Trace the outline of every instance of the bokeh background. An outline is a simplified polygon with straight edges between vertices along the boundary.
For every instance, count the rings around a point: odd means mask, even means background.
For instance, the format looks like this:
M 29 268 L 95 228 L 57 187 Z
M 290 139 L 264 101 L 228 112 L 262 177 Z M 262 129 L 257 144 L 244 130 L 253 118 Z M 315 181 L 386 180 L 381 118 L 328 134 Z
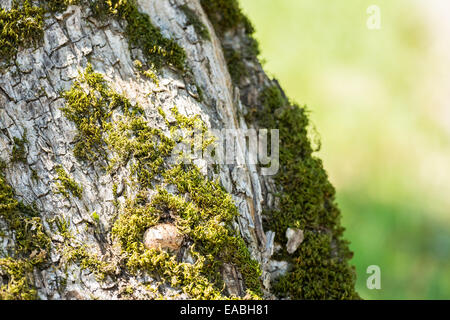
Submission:
M 261 49 L 265 70 L 280 81 L 288 96 L 300 104 L 306 104 L 311 112 L 311 134 L 319 133 L 323 145 L 317 156 L 322 158 L 331 180 L 337 190 L 337 201 L 343 213 L 343 223 L 355 255 L 352 261 L 358 271 L 357 290 L 364 299 L 450 299 L 450 0 L 440 0 L 240 0 L 243 8 L 254 24 Z M 369 290 L 366 286 L 368 265 L 378 265 L 381 269 L 381 290 Z M 370 5 L 378 5 L 381 11 L 381 30 L 370 30 L 366 23 L 369 16 L 366 11 Z

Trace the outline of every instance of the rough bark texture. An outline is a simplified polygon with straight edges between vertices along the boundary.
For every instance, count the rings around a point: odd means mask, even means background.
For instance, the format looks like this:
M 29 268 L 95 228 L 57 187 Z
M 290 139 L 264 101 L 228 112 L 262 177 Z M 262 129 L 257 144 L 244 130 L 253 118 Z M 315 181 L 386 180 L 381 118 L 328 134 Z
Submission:
M 112 232 L 129 204 L 145 192 L 147 203 L 158 192 L 156 187 L 136 187 L 132 166 L 126 161 L 120 162 L 112 172 L 100 161 L 88 161 L 73 154 L 80 139 L 80 127 L 63 111 L 70 99 L 67 94 L 90 64 L 92 74 L 99 73 L 109 89 L 143 110 L 141 119 L 150 127 L 167 134 L 177 119 L 191 119 L 198 114 L 206 128 L 235 128 L 264 127 L 265 121 L 253 116 L 263 109 L 265 88 L 278 88 L 277 83 L 268 79 L 258 62 L 248 22 L 238 13 L 237 25 L 229 26 L 223 23 L 220 1 L 212 1 L 216 8 L 197 0 L 137 0 L 137 6 L 161 32 L 163 37 L 174 41 L 186 54 L 184 71 L 170 63 L 143 74 L 142 69 L 151 66 L 143 49 L 131 42 L 126 30 L 127 22 L 112 14 L 100 18 L 82 1 L 67 1 L 58 9 L 45 11 L 42 27 L 43 35 L 33 43 L 23 43 L 11 57 L 1 57 L 0 98 L 0 158 L 4 162 L 1 175 L 0 202 L 0 298 L 87 299 L 217 298 L 230 296 L 272 298 L 309 298 L 301 289 L 330 286 L 330 291 L 343 293 L 318 295 L 310 298 L 350 298 L 355 296 L 353 289 L 354 280 L 351 272 L 341 274 L 341 280 L 322 279 L 325 283 L 313 283 L 317 278 L 302 275 L 298 288 L 272 290 L 272 286 L 281 275 L 285 275 L 300 258 L 285 258 L 308 241 L 307 226 L 289 223 L 290 232 L 276 235 L 270 227 L 275 218 L 269 214 L 281 206 L 278 194 L 284 187 L 273 177 L 261 175 L 261 168 L 253 164 L 222 166 L 216 171 L 200 160 L 193 160 L 197 169 L 211 181 L 218 179 L 239 213 L 229 221 L 229 231 L 237 233 L 232 238 L 234 245 L 243 239 L 250 258 L 207 257 L 205 261 L 216 261 L 217 274 L 204 274 L 205 267 L 196 267 L 206 252 L 189 253 L 192 246 L 201 248 L 204 242 L 191 236 L 185 229 L 185 220 L 179 220 L 175 204 L 161 200 L 155 207 L 159 218 L 136 233 L 148 244 L 142 251 L 126 250 L 124 242 Z M 331 227 L 322 227 L 324 234 L 332 234 L 326 246 L 332 251 L 319 253 L 319 259 L 327 260 L 334 255 L 337 262 L 347 266 L 347 254 L 335 248 L 343 245 L 339 224 L 334 222 Z M 192 200 L 190 189 L 167 181 L 159 184 L 171 195 L 180 195 L 188 203 L 193 203 L 202 210 L 208 203 Z M 205 278 L 204 287 L 194 289 L 186 274 L 196 269 Z M 166 236 L 171 243 L 166 253 L 150 252 L 152 237 L 159 243 Z M 180 241 L 179 235 L 170 235 L 171 225 L 177 225 L 183 237 L 180 248 L 176 248 Z M 257 285 L 246 282 L 253 270 L 259 270 Z M 118 151 L 106 144 L 104 151 L 107 159 L 111 159 Z M 133 252 L 150 260 L 131 265 Z M 328 193 L 319 205 L 326 210 L 334 195 Z M 1 7 L 6 11 L 12 8 L 11 0 L 0 0 Z M 112 109 L 112 122 L 125 113 Z M 242 144 L 237 147 L 238 152 L 245 154 L 248 146 Z M 292 243 L 286 256 L 286 240 Z M 170 224 L 162 229 L 158 229 L 158 223 Z M 140 67 L 134 60 L 144 61 L 144 67 Z M 13 217 L 19 217 L 23 223 L 17 223 Z M 297 233 L 303 239 L 292 239 Z M 215 17 L 210 14 L 213 9 L 217 10 Z

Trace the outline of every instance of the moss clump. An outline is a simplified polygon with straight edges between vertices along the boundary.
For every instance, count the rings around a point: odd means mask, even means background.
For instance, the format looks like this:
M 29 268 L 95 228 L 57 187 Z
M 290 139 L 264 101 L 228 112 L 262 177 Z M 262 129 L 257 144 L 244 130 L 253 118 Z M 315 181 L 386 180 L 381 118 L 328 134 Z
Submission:
M 175 145 L 175 140 L 166 136 L 160 129 L 150 127 L 144 117 L 142 109 L 137 105 L 132 106 L 127 99 L 109 88 L 101 76 L 88 67 L 79 77 L 70 90 L 63 95 L 67 102 L 65 109 L 66 114 L 73 119 L 79 130 L 86 130 L 85 126 L 78 125 L 78 121 L 95 126 L 89 132 L 98 132 L 96 142 L 90 145 L 94 150 L 99 146 L 107 150 L 105 160 L 108 164 L 107 168 L 112 173 L 119 167 L 128 167 L 130 171 L 128 185 L 133 188 L 135 196 L 127 196 L 125 204 L 119 207 L 119 216 L 112 229 L 113 238 L 121 245 L 127 269 L 132 273 L 140 271 L 155 273 L 172 286 L 179 288 L 193 299 L 209 299 L 225 297 L 221 269 L 224 263 L 234 265 L 243 276 L 248 292 L 255 296 L 261 294 L 259 278 L 260 270 L 258 263 L 251 258 L 243 240 L 230 226 L 232 221 L 238 213 L 232 198 L 218 185 L 203 177 L 194 165 L 182 165 L 170 166 L 167 161 Z M 174 255 L 158 250 L 149 250 L 144 247 L 142 240 L 146 229 L 162 221 L 174 222 L 192 245 L 189 250 L 195 260 L 193 264 L 179 262 Z M 182 115 L 173 107 L 172 112 L 178 124 L 169 125 L 171 131 L 177 128 L 197 129 L 205 133 L 206 127 L 198 117 L 190 118 Z M 169 194 L 163 187 L 168 184 L 173 184 L 177 189 L 177 194 Z M 101 109 L 87 96 L 98 96 L 102 102 Z M 83 119 L 78 119 L 76 110 L 83 110 Z M 115 122 L 109 121 L 113 109 L 116 113 Z M 156 195 L 150 196 L 149 190 L 157 190 Z M 85 153 L 89 154 L 94 151 L 87 148 Z M 165 118 L 164 112 L 160 109 L 160 114 Z M 80 135 L 86 135 L 82 131 L 78 131 Z M 104 110 L 96 113 L 95 110 Z
M 50 12 L 62 12 L 66 10 L 69 5 L 76 5 L 80 4 L 83 0 L 49 0 L 51 1 L 46 1 L 42 4 L 46 10 Z
M 159 28 L 154 26 L 147 15 L 139 11 L 135 0 L 97 0 L 93 1 L 81 0 L 54 0 L 42 2 L 38 2 L 39 6 L 35 5 L 29 0 L 15 1 L 11 10 L 0 8 L 0 53 L 0 57 L 9 60 L 15 56 L 19 48 L 38 44 L 43 38 L 43 28 L 44 14 L 48 12 L 52 13 L 64 11 L 68 5 L 76 4 L 89 6 L 95 17 L 100 19 L 113 18 L 126 21 L 125 33 L 129 41 L 131 47 L 141 48 L 151 67 L 158 70 L 165 65 L 170 65 L 184 72 L 186 53 L 175 41 L 163 37 Z
M 81 270 L 88 270 L 94 273 L 98 281 L 104 281 L 107 276 L 114 274 L 114 266 L 106 262 L 101 260 L 98 256 L 88 251 L 87 246 L 79 244 L 75 245 L 71 243 L 66 242 L 63 247 L 62 252 L 62 263 L 67 267 L 69 264 L 74 263 L 78 265 Z
M 280 243 L 286 243 L 285 232 L 288 227 L 294 227 L 304 230 L 305 240 L 293 255 L 288 255 L 285 248 L 279 257 L 287 260 L 293 264 L 292 271 L 280 278 L 274 287 L 278 294 L 284 296 L 289 296 L 296 299 L 346 299 L 359 298 L 354 289 L 355 279 L 355 271 L 347 264 L 352 255 L 348 248 L 348 243 L 342 239 L 343 229 L 340 225 L 340 213 L 334 201 L 335 191 L 329 181 L 320 159 L 313 156 L 313 150 L 307 136 L 308 118 L 305 109 L 295 105 L 291 105 L 277 85 L 265 88 L 260 97 L 263 107 L 255 116 L 260 127 L 271 128 L 278 128 L 280 135 L 280 169 L 274 180 L 283 192 L 279 196 L 279 209 L 268 213 L 267 228 L 276 232 L 276 240 Z
M 144 118 L 136 115 L 127 115 L 108 126 L 109 130 L 105 140 L 109 147 L 113 155 L 110 160 L 109 169 L 110 171 L 119 166 L 126 165 L 131 159 L 131 172 L 135 177 L 134 183 L 143 188 L 151 188 L 153 179 L 163 170 L 165 163 L 164 158 L 169 156 L 174 146 L 174 142 L 163 134 L 161 130 L 149 127 Z
M 127 265 L 132 271 L 145 270 L 157 273 L 171 285 L 182 289 L 184 293 L 195 299 L 213 299 L 224 298 L 223 291 L 223 283 L 220 272 L 223 264 L 227 263 L 236 266 L 243 276 L 249 293 L 256 295 L 261 294 L 259 276 L 261 275 L 258 263 L 251 258 L 243 240 L 230 226 L 231 220 L 239 214 L 230 196 L 218 185 L 208 180 L 193 166 L 178 166 L 165 172 L 166 182 L 176 185 L 180 194 L 189 194 L 191 199 L 188 203 L 183 196 L 169 194 L 166 190 L 160 188 L 157 194 L 149 202 L 145 193 L 141 193 L 136 199 L 128 203 L 113 228 L 113 235 L 121 244 L 127 257 Z M 190 249 L 190 253 L 196 261 L 192 264 L 177 262 L 175 256 L 162 251 L 145 249 L 142 240 L 145 230 L 161 221 L 169 219 L 174 221 L 179 229 L 193 245 Z
M 91 8 L 95 16 L 99 18 L 112 17 L 121 19 L 127 22 L 125 33 L 131 46 L 142 49 L 145 56 L 152 67 L 158 70 L 165 65 L 170 65 L 180 70 L 184 70 L 186 54 L 183 49 L 173 40 L 163 37 L 160 30 L 152 24 L 148 15 L 143 13 L 139 12 L 135 0 L 114 0 L 102 1 L 98 0 L 91 4 Z
M 233 83 L 239 83 L 241 78 L 248 75 L 247 67 L 246 67 L 243 56 L 242 56 L 241 52 L 237 51 L 232 48 L 225 48 L 224 51 L 225 60 L 226 60 L 229 72 Z
M 198 16 L 187 4 L 180 6 L 180 8 L 183 12 L 185 15 L 188 21 L 194 28 L 197 34 L 204 40 L 210 40 L 210 35 L 208 30 L 204 24 L 201 21 Z
M 32 276 L 33 266 L 28 260 L 16 259 L 9 257 L 5 258 L 0 258 L 0 273 L 5 273 L 8 278 L 8 284 L 4 285 L 0 287 L 0 300 L 33 300 L 37 299 L 37 292 L 34 287 L 34 281 Z
M 146 70 L 145 69 L 141 61 L 137 60 L 135 60 L 134 63 L 133 63 L 135 67 L 139 72 L 141 74 L 145 77 L 152 80 L 158 87 L 159 85 L 159 81 L 155 71 L 150 68 Z
M 22 138 L 20 138 L 14 137 L 13 139 L 14 145 L 13 146 L 11 160 L 13 163 L 20 162 L 26 163 L 26 153 L 25 146 L 28 142 L 27 137 L 27 133 L 26 128 L 23 135 Z
M 0 55 L 1 59 L 9 60 L 15 57 L 18 49 L 22 47 L 34 46 L 38 44 L 42 38 L 43 34 L 43 20 L 44 10 L 32 4 L 31 0 L 27 0 L 23 1 L 14 1 L 11 10 L 0 8 Z
M 223 40 L 228 31 L 235 31 L 240 28 L 244 28 L 245 35 L 239 39 L 242 44 L 238 50 L 232 47 L 231 43 L 224 45 L 224 54 L 230 74 L 234 83 L 238 86 L 242 77 L 248 76 L 248 72 L 245 60 L 256 58 L 259 53 L 259 44 L 253 36 L 255 30 L 249 20 L 242 12 L 238 0 L 201 0 L 201 4 L 213 25 L 215 30 L 219 37 Z
M 81 199 L 83 191 L 83 188 L 79 185 L 76 182 L 64 169 L 62 166 L 57 166 L 55 169 L 56 173 L 58 174 L 56 188 L 56 193 L 58 193 L 62 194 L 67 198 L 69 198 L 71 194 L 76 197 L 80 199 Z
M 251 23 L 248 19 L 242 12 L 240 8 L 238 0 L 200 0 L 201 4 L 203 8 L 207 14 L 215 29 L 219 36 L 223 36 L 228 30 L 233 29 L 241 25 L 245 27 L 246 34 L 253 34 L 254 29 Z
M 195 166 L 187 166 L 179 165 L 165 173 L 166 181 L 175 185 L 181 194 L 189 194 L 190 201 L 179 206 L 171 207 L 183 219 L 179 221 L 180 228 L 193 240 L 197 250 L 205 256 L 215 258 L 210 262 L 212 269 L 220 267 L 224 262 L 237 267 L 243 276 L 246 286 L 253 294 L 261 295 L 260 279 L 261 273 L 259 265 L 250 255 L 242 238 L 231 227 L 231 223 L 239 214 L 232 198 L 223 187 L 205 178 Z M 177 203 L 175 197 L 163 193 L 161 198 L 154 200 L 169 206 Z
M 94 273 L 98 281 L 103 281 L 108 275 L 113 276 L 115 265 L 103 261 L 95 254 L 90 252 L 88 246 L 77 241 L 70 230 L 70 222 L 62 217 L 57 217 L 48 221 L 48 222 L 53 231 L 55 231 L 64 239 L 62 243 L 56 243 L 56 249 L 61 254 L 60 267 L 67 272 L 67 268 L 72 264 L 77 264 L 81 270 L 88 270 Z M 93 217 L 96 221 L 95 217 Z
M 124 102 L 117 99 L 117 96 L 111 95 L 101 75 L 93 72 L 92 66 L 88 65 L 85 72 L 81 73 L 69 91 L 64 92 L 62 96 L 66 101 L 66 105 L 62 110 L 66 117 L 74 123 L 78 129 L 78 133 L 75 139 L 75 144 L 74 155 L 80 160 L 96 161 L 105 156 L 103 138 L 103 134 L 105 130 L 104 126 L 109 119 L 111 114 L 111 109 Z M 87 92 L 84 88 L 88 88 Z
M 8 251 L 0 254 L 0 275 L 7 278 L 7 283 L 0 286 L 0 300 L 9 299 L 36 299 L 37 295 L 34 285 L 33 271 L 35 267 L 40 267 L 46 262 L 51 239 L 45 234 L 42 221 L 35 208 L 25 205 L 21 202 L 15 199 L 13 190 L 7 182 L 1 172 L 4 166 L 0 165 L 0 218 L 6 223 L 8 231 L 14 233 L 14 247 Z

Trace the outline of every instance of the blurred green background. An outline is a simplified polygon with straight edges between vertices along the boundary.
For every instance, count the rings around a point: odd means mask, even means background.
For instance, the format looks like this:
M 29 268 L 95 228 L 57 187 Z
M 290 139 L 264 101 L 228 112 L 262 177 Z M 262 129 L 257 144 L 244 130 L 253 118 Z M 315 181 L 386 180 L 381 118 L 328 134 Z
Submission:
M 337 190 L 337 201 L 343 213 L 343 223 L 355 255 L 352 261 L 358 271 L 357 290 L 364 299 L 450 299 L 450 27 L 450 1 L 442 0 L 348 0 L 342 1 L 316 0 L 241 0 L 241 5 L 254 24 L 261 49 L 266 71 L 280 81 L 288 96 L 300 104 L 307 104 L 311 113 L 311 135 L 317 128 L 322 142 L 322 149 L 318 152 Z M 378 265 L 381 269 L 381 290 L 369 290 L 366 286 L 368 265 Z M 374 4 L 379 6 L 381 15 L 381 30 L 370 30 L 367 26 L 367 8 Z

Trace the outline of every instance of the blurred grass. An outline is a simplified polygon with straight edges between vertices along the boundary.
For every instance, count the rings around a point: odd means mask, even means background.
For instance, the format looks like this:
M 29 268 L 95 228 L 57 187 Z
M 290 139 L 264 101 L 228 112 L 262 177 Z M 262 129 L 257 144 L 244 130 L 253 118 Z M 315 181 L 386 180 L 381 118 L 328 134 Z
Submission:
M 431 40 L 429 28 L 417 1 L 403 0 L 352 0 L 340 1 L 318 0 L 241 0 L 241 5 L 256 27 L 256 36 L 260 43 L 266 71 L 275 76 L 292 99 L 309 107 L 313 124 L 321 135 L 322 149 L 317 155 L 323 159 L 331 180 L 337 189 L 337 199 L 343 214 L 343 224 L 347 228 L 346 237 L 352 242 L 351 247 L 355 254 L 353 261 L 358 273 L 357 289 L 363 298 L 392 299 L 450 299 L 450 137 L 437 121 L 439 109 L 431 103 L 439 92 L 431 92 L 427 84 L 431 81 L 433 72 L 441 67 L 429 50 Z M 366 267 L 373 264 L 380 265 L 382 274 L 382 290 L 368 290 L 366 286 Z M 382 30 L 368 30 L 366 8 L 375 3 L 381 8 Z

